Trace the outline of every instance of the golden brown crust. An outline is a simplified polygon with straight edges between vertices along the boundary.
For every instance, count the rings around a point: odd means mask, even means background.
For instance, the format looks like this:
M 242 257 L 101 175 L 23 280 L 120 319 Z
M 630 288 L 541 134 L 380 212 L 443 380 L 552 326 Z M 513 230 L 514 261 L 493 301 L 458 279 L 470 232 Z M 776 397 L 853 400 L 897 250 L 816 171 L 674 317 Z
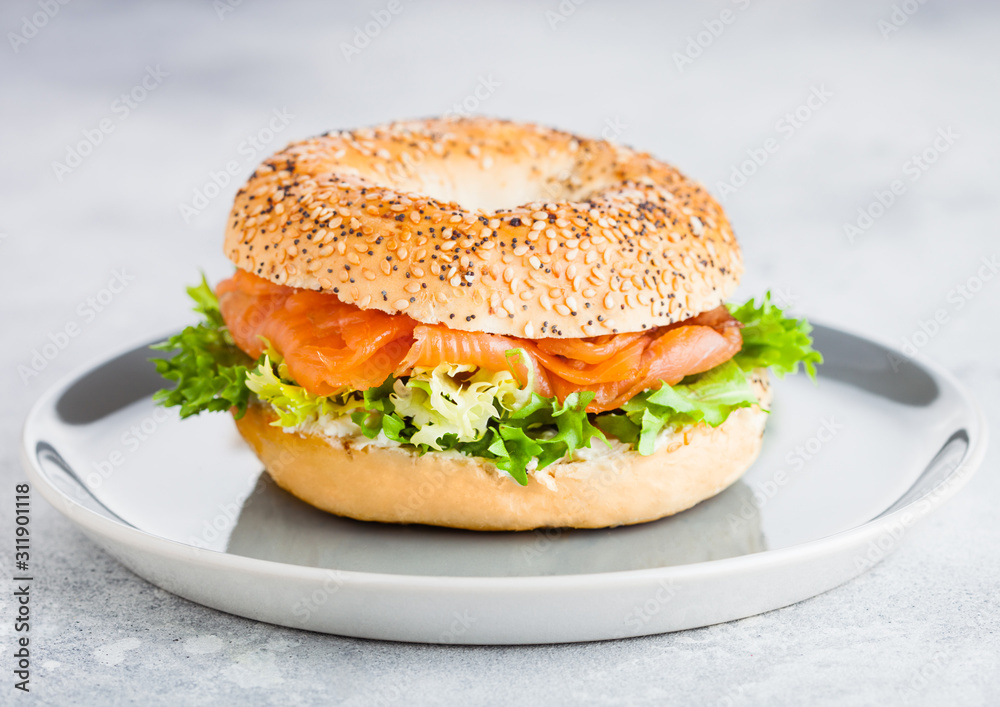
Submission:
M 277 484 L 301 499 L 328 512 L 358 519 L 394 523 L 419 523 L 477 530 L 524 530 L 542 527 L 594 528 L 642 523 L 680 512 L 722 491 L 738 479 L 757 457 L 767 414 L 756 406 L 736 411 L 717 429 L 702 424 L 686 428 L 664 442 L 653 455 L 643 456 L 622 446 L 588 461 L 563 461 L 530 475 L 528 485 L 523 487 L 487 462 L 453 453 L 428 453 L 421 457 L 398 447 L 368 446 L 356 449 L 345 439 L 285 432 L 269 423 L 275 418 L 269 408 L 255 403 L 236 424 Z M 752 382 L 765 406 L 769 399 L 765 373 L 759 372 Z
M 225 252 L 239 267 L 280 284 L 330 292 L 358 307 L 405 313 L 424 323 L 444 323 L 455 329 L 537 338 L 580 337 L 639 330 L 680 321 L 720 305 L 735 287 L 742 270 L 741 254 L 721 206 L 699 185 L 643 152 L 530 124 L 475 118 L 416 121 L 328 134 L 293 144 L 264 162 L 237 195 L 226 232 Z

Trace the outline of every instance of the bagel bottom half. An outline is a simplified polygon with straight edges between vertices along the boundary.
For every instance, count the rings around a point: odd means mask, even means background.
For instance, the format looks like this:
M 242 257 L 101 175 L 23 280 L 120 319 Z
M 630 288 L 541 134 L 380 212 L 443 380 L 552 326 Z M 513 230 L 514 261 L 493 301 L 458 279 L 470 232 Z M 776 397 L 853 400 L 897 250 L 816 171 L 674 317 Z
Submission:
M 422 456 L 397 446 L 355 445 L 356 438 L 289 432 L 271 424 L 276 418 L 268 405 L 254 402 L 236 425 L 278 485 L 309 504 L 333 514 L 369 521 L 425 524 L 475 530 L 526 530 L 544 527 L 598 528 L 647 522 L 683 511 L 720 492 L 739 479 L 759 454 L 767 413 L 757 406 L 737 410 L 717 429 L 700 423 L 660 435 L 655 453 L 645 456 L 616 441 L 610 450 L 595 441 L 593 454 L 584 459 L 562 461 L 530 474 L 527 486 L 521 486 L 487 461 L 451 452 L 428 452 Z M 764 371 L 755 372 L 752 383 L 764 407 L 769 403 L 770 393 Z

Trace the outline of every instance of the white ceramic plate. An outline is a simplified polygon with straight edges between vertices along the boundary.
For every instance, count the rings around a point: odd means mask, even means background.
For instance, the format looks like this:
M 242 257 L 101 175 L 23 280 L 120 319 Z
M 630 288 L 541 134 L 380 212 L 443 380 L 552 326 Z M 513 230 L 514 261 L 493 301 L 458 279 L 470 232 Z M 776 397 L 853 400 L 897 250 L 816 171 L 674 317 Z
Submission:
M 161 384 L 142 346 L 68 378 L 38 401 L 26 421 L 23 452 L 30 479 L 43 495 L 95 542 L 137 574 L 171 592 L 216 609 L 285 626 L 358 637 L 435 643 L 518 644 L 598 640 L 667 632 L 732 620 L 789 605 L 837 586 L 868 569 L 896 547 L 911 525 L 963 485 L 985 452 L 985 425 L 977 406 L 948 373 L 843 331 L 817 326 L 815 341 L 827 360 L 817 386 L 801 375 L 778 381 L 762 454 L 740 483 L 685 513 L 655 523 L 614 529 L 488 533 L 358 522 L 323 514 L 273 486 L 223 413 L 179 421 L 175 412 L 153 407 L 149 397 Z

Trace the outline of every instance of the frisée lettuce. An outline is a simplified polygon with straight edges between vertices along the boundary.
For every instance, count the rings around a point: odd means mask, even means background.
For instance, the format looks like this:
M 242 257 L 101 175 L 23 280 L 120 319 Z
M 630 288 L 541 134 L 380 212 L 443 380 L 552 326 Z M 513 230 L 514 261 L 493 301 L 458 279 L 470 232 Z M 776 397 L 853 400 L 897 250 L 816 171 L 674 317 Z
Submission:
M 478 369 L 474 366 L 443 363 L 432 369 L 415 369 L 406 380 L 396 379 L 390 398 L 397 414 L 404 418 L 409 418 L 418 430 L 409 440 L 414 444 L 424 444 L 433 449 L 442 449 L 440 440 L 453 435 L 457 442 L 465 443 L 481 440 L 491 420 L 524 407 L 530 398 L 530 384 L 523 389 L 511 373 L 507 371 L 494 373 Z
M 195 303 L 194 310 L 203 316 L 203 321 L 194 326 L 189 326 L 164 342 L 151 346 L 153 350 L 174 352 L 173 357 L 152 359 L 160 376 L 177 383 L 173 388 L 161 390 L 154 394 L 153 401 L 165 407 L 179 406 L 180 417 L 184 418 L 204 412 L 233 410 L 237 418 L 245 413 L 251 393 L 246 384 L 247 371 L 254 366 L 253 360 L 236 346 L 224 323 L 216 297 L 203 276 L 200 285 L 187 288 L 188 295 Z

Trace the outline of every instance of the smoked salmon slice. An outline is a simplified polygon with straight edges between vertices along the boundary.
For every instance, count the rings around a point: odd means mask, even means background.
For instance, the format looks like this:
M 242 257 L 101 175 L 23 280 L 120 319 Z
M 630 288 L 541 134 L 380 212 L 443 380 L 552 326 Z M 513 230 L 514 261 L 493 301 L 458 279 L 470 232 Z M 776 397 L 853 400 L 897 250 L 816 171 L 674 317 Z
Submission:
M 511 371 L 522 384 L 529 380 L 528 365 L 533 368 L 534 391 L 549 398 L 552 393 L 545 370 L 541 368 L 524 340 L 494 334 L 456 331 L 441 325 L 417 325 L 414 330 L 414 344 L 395 372 L 397 376 L 407 375 L 415 366 L 432 368 L 444 362 L 468 364 L 492 371 Z M 507 353 L 518 349 L 524 350 L 526 355 Z
M 743 346 L 739 322 L 722 306 L 686 321 L 646 331 L 579 339 L 528 339 L 485 333 L 454 330 L 440 324 L 421 324 L 403 314 L 389 314 L 341 302 L 335 295 L 274 284 L 241 270 L 216 287 L 222 315 L 236 344 L 254 359 L 266 350 L 268 342 L 283 357 L 293 379 L 313 395 L 330 395 L 348 388 L 361 391 L 382 384 L 388 376 L 405 377 L 416 367 L 432 368 L 442 363 L 465 364 L 492 371 L 512 371 L 521 382 L 532 379 L 535 392 L 562 400 L 574 392 L 591 391 L 595 394 L 587 410 L 593 413 L 616 409 L 643 390 L 677 383 L 686 376 L 706 371 L 732 358 Z M 508 355 L 518 348 L 523 353 Z
M 687 376 L 706 371 L 728 361 L 740 350 L 742 342 L 738 326 L 725 327 L 722 333 L 711 327 L 700 325 L 686 325 L 671 329 L 657 338 L 644 353 L 642 373 L 614 397 L 601 403 L 602 411 L 616 409 L 636 395 L 650 388 L 658 389 L 662 384 L 674 385 Z
M 629 379 L 638 371 L 642 363 L 645 349 L 651 344 L 651 340 L 644 337 L 633 340 L 629 345 L 598 363 L 588 364 L 579 361 L 544 353 L 539 345 L 531 347 L 535 357 L 541 362 L 542 366 L 554 374 L 572 383 L 585 386 L 600 383 L 612 382 Z
M 238 271 L 234 277 L 221 283 L 216 289 L 221 313 L 237 346 L 255 359 L 266 350 L 268 342 L 282 355 L 293 379 L 312 394 L 331 395 L 346 387 L 361 390 L 380 385 L 396 368 L 412 345 L 412 332 L 416 322 L 402 315 L 391 315 L 374 310 L 362 310 L 323 293 L 274 285 L 243 271 Z
M 699 325 L 685 325 L 669 329 L 657 336 L 643 353 L 641 363 L 628 375 L 619 379 L 596 383 L 579 384 L 560 376 L 551 377 L 553 389 L 558 398 L 563 399 L 572 392 L 579 390 L 589 390 L 596 394 L 587 409 L 592 413 L 616 409 L 636 395 L 648 389 L 658 389 L 663 383 L 674 385 L 688 375 L 706 371 L 730 359 L 742 347 L 738 326 L 726 327 L 726 334 L 721 334 L 711 327 Z
M 633 332 L 629 333 L 605 335 L 586 339 L 573 338 L 565 339 L 541 339 L 536 342 L 538 350 L 544 353 L 560 356 L 587 364 L 601 363 L 632 343 L 636 340 L 648 336 L 643 332 Z

